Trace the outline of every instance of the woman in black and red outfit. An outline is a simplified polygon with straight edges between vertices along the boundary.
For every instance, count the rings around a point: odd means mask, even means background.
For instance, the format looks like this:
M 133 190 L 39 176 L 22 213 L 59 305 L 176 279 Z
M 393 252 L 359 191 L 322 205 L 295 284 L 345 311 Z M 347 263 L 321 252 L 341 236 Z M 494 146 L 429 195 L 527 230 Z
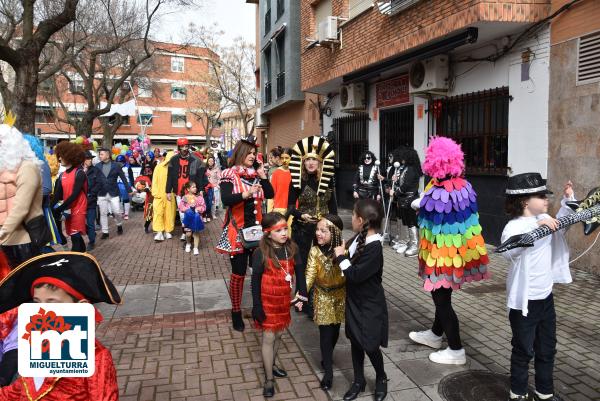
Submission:
M 244 249 L 241 238 L 241 229 L 261 224 L 262 218 L 262 206 L 263 200 L 273 198 L 274 192 L 261 163 L 255 170 L 254 165 L 257 158 L 257 145 L 254 137 L 238 141 L 228 162 L 228 168 L 222 172 L 220 182 L 221 202 L 228 208 L 223 227 L 223 232 L 216 247 L 217 252 L 229 254 L 232 268 L 230 283 L 230 295 L 232 306 L 232 314 L 233 328 L 238 331 L 243 331 L 245 327 L 241 313 L 241 302 L 246 271 L 253 249 Z
M 87 233 L 86 221 L 87 213 L 87 191 L 88 185 L 86 173 L 84 171 L 82 165 L 85 159 L 85 154 L 83 149 L 80 145 L 66 141 L 63 141 L 56 146 L 55 152 L 60 162 L 67 169 L 58 178 L 55 183 L 53 203 L 52 210 L 56 217 L 60 219 L 61 215 L 65 214 L 65 227 L 67 234 L 71 237 L 72 247 L 71 251 L 80 252 L 85 252 L 86 248 L 84 240 L 82 236 Z

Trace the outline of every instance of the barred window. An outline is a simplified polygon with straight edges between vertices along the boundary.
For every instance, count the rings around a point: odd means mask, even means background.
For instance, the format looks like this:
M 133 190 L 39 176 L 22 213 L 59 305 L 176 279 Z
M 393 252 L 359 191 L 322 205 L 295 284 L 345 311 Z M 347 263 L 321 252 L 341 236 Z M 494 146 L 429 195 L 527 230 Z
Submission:
M 507 175 L 508 159 L 508 126 L 509 94 L 508 86 L 494 89 L 477 92 L 441 99 L 434 100 L 429 108 L 435 122 L 435 135 L 449 137 L 461 144 L 465 155 L 466 173 L 471 174 Z
M 358 114 L 334 119 L 334 147 L 336 154 L 336 167 L 344 169 L 355 169 L 360 163 L 359 161 L 361 154 L 368 150 L 368 115 L 365 113 Z

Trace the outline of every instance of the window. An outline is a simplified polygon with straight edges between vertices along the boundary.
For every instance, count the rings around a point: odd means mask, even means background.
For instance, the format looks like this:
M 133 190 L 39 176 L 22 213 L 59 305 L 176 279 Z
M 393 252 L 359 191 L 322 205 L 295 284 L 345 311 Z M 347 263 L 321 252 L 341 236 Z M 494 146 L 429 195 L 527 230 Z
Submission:
M 364 152 L 368 150 L 368 125 L 369 119 L 368 114 L 364 113 L 351 116 L 336 118 L 333 125 L 334 129 L 334 149 L 336 153 L 336 166 L 343 169 L 350 169 L 355 170 L 356 166 L 360 164 L 360 157 Z
M 45 124 L 52 123 L 53 121 L 53 116 L 50 107 L 38 107 L 40 106 L 36 107 L 35 119 L 35 123 Z
M 184 58 L 182 57 L 171 57 L 171 71 L 174 72 L 184 72 Z
M 283 14 L 285 10 L 285 7 L 284 0 L 277 0 L 277 19 L 279 19 Z
M 171 117 L 171 122 L 173 127 L 185 127 L 187 121 L 186 119 L 186 115 L 184 114 L 172 114 Z
M 186 98 L 186 90 L 184 86 L 174 84 L 171 88 L 171 97 L 172 99 L 185 100 Z
M 270 0 L 266 0 L 265 11 L 266 9 L 264 16 L 264 35 L 265 35 L 270 31 L 271 27 L 271 11 Z
M 84 88 L 84 81 L 81 79 L 72 79 L 69 84 L 69 91 L 72 93 L 79 92 L 83 92 Z
M 40 92 L 51 92 L 54 87 L 54 83 L 52 78 L 49 78 L 45 80 L 41 82 L 40 82 L 38 87 Z
M 152 114 L 139 114 L 138 117 L 138 125 L 147 126 L 152 126 L 152 122 L 153 116 Z
M 69 119 L 81 121 L 83 117 L 85 114 L 85 112 L 69 111 L 67 114 Z
M 315 23 L 314 32 L 316 34 L 319 24 L 324 21 L 328 16 L 332 16 L 333 14 L 331 0 L 322 0 L 313 8 L 314 14 L 314 19 Z
M 349 18 L 351 19 L 359 15 L 365 11 L 373 6 L 373 4 L 372 0 L 349 0 Z
M 130 116 L 121 116 L 117 114 L 115 114 L 109 117 L 108 118 L 108 123 L 111 125 L 118 123 L 118 116 L 120 116 L 121 117 L 120 122 L 121 125 L 130 125 Z
M 271 73 L 272 75 L 271 66 L 271 48 L 270 46 L 265 49 L 263 53 L 263 57 L 265 68 L 263 69 L 264 73 L 264 80 L 263 78 L 264 86 L 264 104 L 266 105 L 270 104 L 272 99 L 271 88 Z
M 578 49 L 577 76 L 577 84 L 579 85 L 591 83 L 600 81 L 600 32 L 579 38 Z
M 278 68 L 276 88 L 277 94 L 277 98 L 283 97 L 285 94 L 285 38 L 285 33 L 283 32 L 277 36 L 276 41 L 277 60 Z
M 467 174 L 484 174 L 507 175 L 509 91 L 507 87 L 493 89 L 466 94 L 443 99 L 434 100 L 432 106 L 429 107 L 435 121 L 435 133 L 440 136 L 450 137 L 460 143 L 465 154 L 465 162 Z
M 136 96 L 143 98 L 147 98 L 152 97 L 152 84 L 150 80 L 150 79 L 144 77 L 139 79 L 137 83 L 138 89 L 138 95 Z

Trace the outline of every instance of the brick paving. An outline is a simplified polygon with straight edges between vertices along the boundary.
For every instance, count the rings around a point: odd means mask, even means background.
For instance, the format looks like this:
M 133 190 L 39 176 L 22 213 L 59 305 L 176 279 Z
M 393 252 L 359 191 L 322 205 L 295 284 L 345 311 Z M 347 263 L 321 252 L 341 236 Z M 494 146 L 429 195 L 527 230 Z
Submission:
M 199 257 L 186 254 L 178 238 L 155 244 L 150 234 L 144 234 L 140 214 L 136 213 L 125 224 L 125 235 L 117 237 L 113 226 L 110 239 L 99 242 L 94 252 L 111 278 L 125 293 L 125 304 L 121 308 L 152 302 L 173 298 L 170 308 L 177 309 L 181 297 L 192 297 L 192 313 L 173 313 L 154 306 L 142 317 L 112 311 L 98 330 L 99 337 L 112 351 L 117 368 L 122 400 L 234 400 L 262 399 L 262 371 L 259 347 L 260 333 L 248 326 L 244 333 L 232 332 L 228 310 L 203 311 L 202 299 L 212 296 L 209 287 L 216 291 L 229 276 L 229 264 L 226 256 L 216 254 L 212 248 L 220 232 L 218 222 L 211 222 L 203 235 Z M 481 369 L 506 374 L 510 356 L 510 329 L 507 316 L 504 286 L 507 264 L 501 257 L 492 256 L 491 268 L 494 277 L 487 282 L 468 285 L 454 295 L 454 304 L 461 323 L 461 335 L 468 355 L 468 364 L 463 367 L 434 365 L 428 361 L 429 348 L 411 343 L 407 338 L 408 331 L 430 327 L 433 316 L 433 304 L 428 293 L 424 292 L 416 275 L 416 259 L 403 258 L 386 247 L 384 281 L 390 314 L 390 345 L 384 352 L 386 370 L 391 379 L 389 400 L 442 400 L 438 392 L 438 382 L 446 375 L 468 369 Z M 600 400 L 600 300 L 596 293 L 600 277 L 574 270 L 574 284 L 555 286 L 558 348 L 555 370 L 556 388 L 566 401 Z M 277 380 L 276 400 L 340 399 L 352 377 L 348 343 L 342 332 L 334 357 L 335 370 L 334 389 L 327 395 L 318 388 L 318 378 L 321 374 L 317 328 L 306 317 L 293 313 L 293 324 L 284 336 L 285 344 L 280 353 L 282 364 L 290 374 L 290 378 Z M 368 400 L 373 389 L 372 369 L 367 368 L 368 390 L 361 399 Z M 172 293 L 173 288 L 185 293 Z

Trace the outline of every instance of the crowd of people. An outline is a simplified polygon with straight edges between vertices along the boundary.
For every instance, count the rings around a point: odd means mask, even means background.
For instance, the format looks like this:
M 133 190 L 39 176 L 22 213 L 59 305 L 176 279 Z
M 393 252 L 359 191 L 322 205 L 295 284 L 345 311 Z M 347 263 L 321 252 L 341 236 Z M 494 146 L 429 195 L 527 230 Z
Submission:
M 175 152 L 156 149 L 134 157 L 117 157 L 107 148 L 99 148 L 96 154 L 73 142 L 61 141 L 53 151 L 60 168 L 50 162 L 39 139 L 3 123 L 0 132 L 0 298 L 0 399 L 22 399 L 24 394 L 69 391 L 88 391 L 88 399 L 115 400 L 118 396 L 115 371 L 109 352 L 97 342 L 96 357 L 100 362 L 93 377 L 57 381 L 41 378 L 16 380 L 16 307 L 23 302 L 42 302 L 52 296 L 59 302 L 120 302 L 119 295 L 94 258 L 85 252 L 94 249 L 98 222 L 102 241 L 110 237 L 109 221 L 115 220 L 117 235 L 121 235 L 131 207 L 141 202 L 145 232 L 153 231 L 156 243 L 178 237 L 185 242 L 185 251 L 198 255 L 205 225 L 216 220 L 216 207 L 226 207 L 215 251 L 229 256 L 231 271 L 229 286 L 232 328 L 241 332 L 246 330 L 241 305 L 245 276 L 251 266 L 252 322 L 262 333 L 261 351 L 265 375 L 263 395 L 271 398 L 275 393 L 275 378 L 288 376 L 276 359 L 283 331 L 291 324 L 291 309 L 307 314 L 318 327 L 324 373 L 319 383 L 327 391 L 333 384 L 333 354 L 342 326 L 350 342 L 354 378 L 343 400 L 355 400 L 365 389 L 364 359 L 367 355 L 376 374 L 374 400 L 385 400 L 389 388 L 381 348 L 388 346 L 388 312 L 383 284 L 384 248 L 387 244 L 404 257 L 415 257 L 415 269 L 436 308 L 431 329 L 409 333 L 410 340 L 434 349 L 428 359 L 439 364 L 466 364 L 466 354 L 460 339 L 459 319 L 452 305 L 452 293 L 467 283 L 489 278 L 489 261 L 480 223 L 475 189 L 466 179 L 462 147 L 449 138 L 431 138 L 422 164 L 415 149 L 400 147 L 389 154 L 383 166 L 372 152 L 362 154 L 353 185 L 352 237 L 344 239 L 344 223 L 338 215 L 335 179 L 335 153 L 331 144 L 321 136 L 306 137 L 289 148 L 275 147 L 264 161 L 253 136 L 238 141 L 226 162 L 216 155 L 203 155 L 193 150 L 187 138 L 178 138 Z M 506 208 L 512 220 L 506 226 L 502 239 L 545 225 L 556 232 L 530 249 L 521 248 L 505 253 L 511 264 L 507 286 L 512 340 L 510 400 L 527 400 L 528 364 L 535 357 L 535 400 L 558 400 L 553 388 L 552 373 L 556 341 L 552 282 L 571 282 L 563 230 L 556 230 L 558 222 L 547 214 L 549 191 L 538 173 L 525 173 L 508 178 Z M 564 201 L 574 199 L 571 183 L 566 183 L 561 214 L 569 213 Z M 59 258 L 66 260 L 64 269 L 44 269 Z M 54 250 L 70 238 L 71 252 Z M 441 350 L 445 334 L 448 346 Z M 174 232 L 179 219 L 181 232 Z M 132 168 L 140 167 L 136 178 Z

